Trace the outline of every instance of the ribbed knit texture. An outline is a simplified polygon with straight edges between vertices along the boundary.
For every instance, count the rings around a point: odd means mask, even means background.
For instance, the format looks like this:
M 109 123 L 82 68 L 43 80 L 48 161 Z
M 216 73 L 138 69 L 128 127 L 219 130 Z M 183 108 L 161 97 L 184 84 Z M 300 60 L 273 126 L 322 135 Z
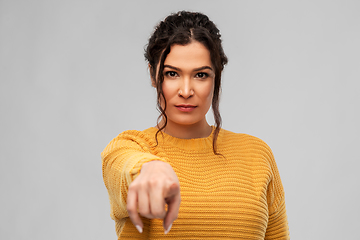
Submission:
M 143 131 L 128 130 L 122 133 L 110 142 L 102 153 L 104 183 L 108 190 L 111 209 L 111 216 L 116 224 L 116 231 L 119 239 L 290 239 L 285 207 L 284 191 L 273 155 L 270 148 L 261 140 L 250 135 L 234 133 L 221 129 L 217 142 L 218 151 L 222 156 L 213 154 L 212 144 L 213 132 L 208 138 L 190 139 L 179 139 L 166 134 L 158 134 L 158 146 L 155 140 L 156 128 L 150 128 Z M 159 160 L 167 162 L 172 166 L 180 181 L 181 197 L 180 212 L 169 233 L 165 235 L 161 220 L 142 218 L 144 225 L 144 232 L 140 234 L 129 219 L 126 207 L 127 190 L 129 185 L 138 175 L 143 164 L 153 160 Z

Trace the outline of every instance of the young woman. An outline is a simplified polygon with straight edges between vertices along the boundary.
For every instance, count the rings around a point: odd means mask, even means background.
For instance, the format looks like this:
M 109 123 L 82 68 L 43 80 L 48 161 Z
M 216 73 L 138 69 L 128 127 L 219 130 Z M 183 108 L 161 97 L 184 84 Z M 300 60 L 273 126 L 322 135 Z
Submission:
M 219 97 L 221 82 L 221 74 L 227 59 L 223 51 L 219 30 L 204 14 L 183 11 L 169 16 L 157 26 L 149 41 L 145 55 L 148 62 L 153 87 L 157 90 L 158 107 L 161 113 L 157 126 L 141 131 L 130 130 L 122 133 L 110 142 L 102 153 L 104 183 L 108 190 L 111 207 L 111 216 L 116 224 L 116 231 L 119 239 L 289 239 L 288 227 L 285 206 L 284 192 L 274 158 L 270 149 L 261 139 L 245 134 L 237 134 L 220 128 Z M 215 126 L 210 126 L 207 122 L 205 116 L 211 106 L 214 114 Z

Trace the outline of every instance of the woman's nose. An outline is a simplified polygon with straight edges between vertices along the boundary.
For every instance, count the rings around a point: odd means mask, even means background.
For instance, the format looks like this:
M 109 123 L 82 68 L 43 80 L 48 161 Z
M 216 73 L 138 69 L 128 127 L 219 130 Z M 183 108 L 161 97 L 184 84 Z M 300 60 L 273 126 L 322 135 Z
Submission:
M 182 83 L 179 89 L 178 94 L 179 96 L 184 98 L 187 99 L 191 97 L 192 95 L 193 97 L 194 91 L 191 85 L 191 80 L 189 79 L 184 79 L 182 82 Z

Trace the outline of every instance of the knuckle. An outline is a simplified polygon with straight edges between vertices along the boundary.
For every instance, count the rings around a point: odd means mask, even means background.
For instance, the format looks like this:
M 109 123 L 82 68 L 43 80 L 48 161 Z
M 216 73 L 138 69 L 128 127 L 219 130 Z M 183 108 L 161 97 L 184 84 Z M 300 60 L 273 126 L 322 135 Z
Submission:
M 128 206 L 127 207 L 127 211 L 129 215 L 131 215 L 135 213 L 134 209 L 132 207 Z
M 152 214 L 149 214 L 151 213 L 147 210 L 140 210 L 139 208 L 139 214 L 144 217 L 152 219 L 150 218 L 154 218 L 152 216 Z
M 138 211 L 140 215 L 145 216 L 150 214 L 150 212 L 149 208 L 139 205 L 139 207 Z
M 129 185 L 128 190 L 129 191 L 136 191 L 137 188 L 138 190 L 138 184 L 133 182 Z
M 138 187 L 141 189 L 146 188 L 148 183 L 147 182 L 145 179 L 144 181 L 142 181 L 138 183 Z
M 156 187 L 160 184 L 159 183 L 158 179 L 154 178 L 153 178 L 148 181 L 150 182 L 148 182 L 150 187 Z
M 129 191 L 134 192 L 136 192 L 144 190 L 148 187 L 147 186 L 146 182 L 138 182 L 134 183 L 134 182 L 130 184 L 128 189 L 128 193 Z
M 160 219 L 164 218 L 165 214 L 165 212 L 161 210 L 154 210 L 156 211 L 152 212 L 152 214 L 155 218 L 159 218 Z

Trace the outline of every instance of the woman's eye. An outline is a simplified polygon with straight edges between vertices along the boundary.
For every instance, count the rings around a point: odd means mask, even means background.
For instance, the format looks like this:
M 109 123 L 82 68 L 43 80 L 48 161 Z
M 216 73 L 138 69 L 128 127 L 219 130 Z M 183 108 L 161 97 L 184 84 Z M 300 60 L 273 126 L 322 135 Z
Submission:
M 166 76 L 171 77 L 176 77 L 177 75 L 177 73 L 173 71 L 168 71 L 164 74 L 166 74 Z
M 200 72 L 196 74 L 197 79 L 198 78 L 202 78 L 203 79 L 208 77 L 208 74 L 204 72 Z

